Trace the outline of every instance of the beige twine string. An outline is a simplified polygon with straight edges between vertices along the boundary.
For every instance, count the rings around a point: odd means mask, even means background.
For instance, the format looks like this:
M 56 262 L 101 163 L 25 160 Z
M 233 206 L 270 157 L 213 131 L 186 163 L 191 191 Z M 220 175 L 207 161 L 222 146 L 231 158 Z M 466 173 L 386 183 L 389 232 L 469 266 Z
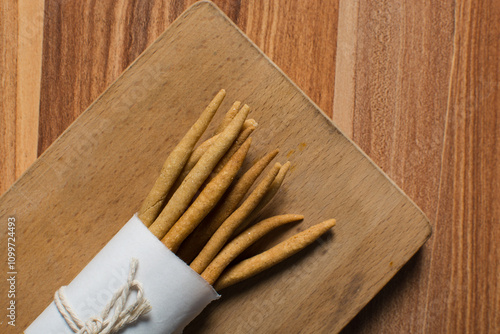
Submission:
M 113 296 L 99 316 L 90 317 L 86 322 L 82 321 L 71 308 L 64 294 L 64 290 L 65 286 L 63 286 L 55 293 L 54 300 L 59 311 L 73 331 L 78 334 L 107 334 L 116 332 L 126 325 L 135 321 L 142 315 L 147 313 L 151 310 L 151 306 L 148 300 L 144 298 L 144 293 L 141 282 L 134 280 L 138 265 L 138 259 L 132 258 L 130 265 L 130 269 L 127 281 Z M 137 295 L 136 300 L 130 307 L 125 308 L 126 303 L 131 290 L 137 290 Z M 109 313 L 114 308 L 113 316 L 108 319 Z

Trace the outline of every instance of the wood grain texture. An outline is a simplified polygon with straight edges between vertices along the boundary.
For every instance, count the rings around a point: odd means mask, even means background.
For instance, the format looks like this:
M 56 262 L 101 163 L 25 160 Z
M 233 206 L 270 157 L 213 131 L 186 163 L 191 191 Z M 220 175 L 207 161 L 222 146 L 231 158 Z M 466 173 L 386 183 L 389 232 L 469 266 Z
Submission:
M 224 107 L 228 108 L 234 99 L 240 98 L 254 108 L 252 116 L 260 121 L 260 126 L 254 137 L 253 160 L 274 145 L 281 148 L 280 161 L 287 157 L 294 162 L 280 197 L 266 212 L 271 215 L 281 212 L 301 212 L 307 217 L 302 224 L 286 231 L 279 239 L 283 239 L 333 215 L 338 223 L 334 232 L 307 250 L 270 270 L 224 292 L 224 298 L 211 306 L 190 325 L 189 332 L 292 332 L 329 333 L 338 331 L 353 317 L 419 248 L 430 232 L 425 216 L 317 109 L 315 105 L 211 4 L 200 3 L 184 14 L 72 125 L 0 200 L 0 220 L 10 215 L 17 216 L 19 240 L 30 240 L 29 246 L 18 249 L 18 266 L 22 269 L 23 279 L 19 281 L 19 326 L 24 327 L 49 303 L 57 287 L 67 284 L 137 209 L 153 182 L 167 154 L 194 120 L 205 104 L 221 86 L 229 92 Z
M 447 332 L 500 333 L 500 201 L 499 197 L 500 185 L 500 100 L 500 66 L 497 60 L 500 53 L 500 3 L 493 1 L 478 3 L 471 1 L 459 1 L 455 10 L 455 35 L 443 158 L 435 236 L 433 240 L 429 276 L 437 278 L 428 285 L 424 326 L 427 332 Z
M 336 32 L 316 24 L 317 20 L 335 27 L 337 18 L 337 1 L 321 2 L 321 7 L 296 1 L 279 2 L 278 11 L 262 2 L 236 1 L 229 0 L 215 2 L 241 28 L 326 112 L 330 115 L 335 76 L 335 103 L 333 119 L 343 131 L 354 139 L 394 179 L 408 193 L 434 222 L 434 237 L 348 326 L 344 332 L 442 332 L 448 330 L 458 332 L 498 332 L 499 293 L 498 270 L 499 248 L 494 244 L 498 238 L 498 169 L 494 161 L 499 157 L 494 145 L 498 142 L 498 6 L 495 2 L 477 3 L 449 2 L 416 4 L 385 1 L 370 5 L 365 1 L 341 1 L 336 74 L 322 70 L 334 66 Z M 51 94 L 42 104 L 40 153 L 44 150 L 141 51 L 155 39 L 191 2 L 179 1 L 105 1 L 100 3 L 47 0 L 44 37 L 43 94 Z M 16 96 L 23 90 L 17 64 L 26 52 L 19 55 L 20 44 L 16 32 L 21 23 L 43 18 L 43 10 L 23 21 L 29 11 L 24 11 L 12 1 L 2 1 L 0 39 L 2 54 L 0 67 L 1 89 L 0 193 L 4 191 L 24 170 L 19 152 L 26 152 L 29 161 L 36 153 L 37 114 L 12 114 L 25 99 L 38 95 L 35 91 L 21 99 Z M 371 105 L 370 99 L 389 97 L 365 109 L 355 104 L 355 97 Z M 358 73 L 357 51 L 371 63 Z M 327 56 L 308 53 L 315 43 Z M 31 144 L 22 145 L 17 135 L 27 135 Z M 21 132 L 16 130 L 21 118 L 29 127 Z M 419 154 L 411 159 L 409 152 L 416 148 Z M 78 69 L 66 65 L 69 61 L 80 65 Z M 365 52 L 358 45 L 358 37 L 363 40 Z M 428 152 L 418 147 L 423 143 L 430 148 Z M 360 135 L 364 128 L 371 129 L 370 134 Z M 374 29 L 383 29 L 384 34 L 373 34 Z M 86 97 L 73 102 L 74 94 Z M 451 80 L 452 66 L 458 74 Z M 380 55 L 374 60 L 370 60 L 371 53 Z M 366 82 L 364 88 L 359 89 L 359 81 Z M 58 99 L 64 99 L 68 103 L 58 105 Z M 34 51 L 31 59 L 40 62 Z M 329 89 L 317 93 L 325 84 Z M 260 316 L 256 313 L 252 321 L 258 321 Z M 70 50 L 79 46 L 79 54 Z M 380 107 L 384 103 L 398 107 Z M 323 67 L 313 62 L 324 61 Z M 83 74 L 93 69 L 92 76 Z M 424 161 L 431 161 L 429 170 Z M 399 75 L 390 78 L 391 71 Z M 451 38 L 454 30 L 460 33 Z M 62 28 L 72 31 L 67 35 Z
M 39 147 L 40 154 L 72 123 L 137 56 L 160 35 L 173 20 L 195 1 L 133 1 L 129 0 L 113 1 L 73 1 L 47 0 L 44 36 L 44 48 Z M 221 0 L 215 2 L 231 19 L 327 113 L 331 115 L 333 104 L 337 18 L 337 0 L 326 3 L 279 0 L 275 1 L 251 1 Z
M 495 2 L 445 1 L 422 4 L 390 1 L 375 4 L 361 0 L 350 18 L 356 23 L 349 25 L 349 17 L 339 21 L 339 40 L 350 41 L 344 51 L 339 43 L 339 67 L 342 52 L 350 52 L 356 56 L 351 71 L 337 69 L 336 96 L 350 96 L 344 102 L 335 98 L 334 119 L 352 119 L 352 137 L 424 211 L 435 225 L 431 240 L 345 329 L 344 333 L 496 333 L 500 331 L 500 267 L 498 210 L 499 172 L 498 166 L 499 118 L 499 82 L 500 68 L 496 60 L 500 51 L 498 38 L 500 7 Z M 348 11 L 342 1 L 340 13 Z M 355 81 L 350 85 L 338 84 L 349 80 Z
M 0 194 L 6 191 L 10 186 L 29 166 L 37 158 L 38 126 L 41 68 L 43 17 L 43 0 L 21 0 L 17 1 L 5 0 L 0 5 L 0 49 L 2 53 L 0 60 L 0 161 Z
M 339 54 L 355 55 L 355 64 L 352 68 L 354 84 L 337 86 L 337 96 L 348 96 L 354 101 L 350 110 L 340 103 L 334 111 L 334 119 L 343 114 L 350 114 L 347 118 L 352 120 L 352 128 L 346 130 L 358 144 L 424 211 L 432 220 L 436 215 L 437 201 L 429 195 L 437 193 L 439 183 L 449 79 L 453 41 L 453 1 L 441 2 L 437 11 L 435 4 L 402 4 L 396 1 L 376 2 L 360 1 L 357 10 L 351 10 L 352 17 L 343 18 L 345 24 L 340 27 L 339 35 L 351 34 L 345 40 L 351 41 L 354 51 L 339 49 Z M 350 74 L 339 72 L 339 82 Z M 353 20 L 357 22 L 357 29 L 350 27 Z

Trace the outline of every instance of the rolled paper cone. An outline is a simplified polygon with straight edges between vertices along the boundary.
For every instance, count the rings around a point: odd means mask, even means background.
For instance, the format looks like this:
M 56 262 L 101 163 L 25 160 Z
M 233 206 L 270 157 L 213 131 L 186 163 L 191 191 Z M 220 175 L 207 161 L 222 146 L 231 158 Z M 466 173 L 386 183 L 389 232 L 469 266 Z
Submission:
M 99 316 L 111 297 L 127 280 L 131 258 L 137 258 L 139 263 L 135 278 L 144 288 L 144 296 L 153 307 L 150 312 L 138 318 L 137 321 L 120 331 L 129 334 L 174 333 L 182 333 L 183 328 L 190 322 L 212 301 L 220 297 L 214 289 L 200 276 L 161 243 L 135 215 L 106 245 L 65 289 L 65 294 L 69 304 L 81 320 L 85 321 L 94 316 Z M 74 334 L 59 312 L 53 301 L 25 331 L 26 334 Z M 131 294 L 127 302 L 127 306 L 135 302 L 135 294 Z

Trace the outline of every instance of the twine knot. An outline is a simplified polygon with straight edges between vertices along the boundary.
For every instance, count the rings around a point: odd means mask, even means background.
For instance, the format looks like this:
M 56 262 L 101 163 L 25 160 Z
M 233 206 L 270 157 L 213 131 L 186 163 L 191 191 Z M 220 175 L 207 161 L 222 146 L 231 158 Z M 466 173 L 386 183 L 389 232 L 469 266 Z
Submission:
M 127 281 L 124 285 L 117 290 L 99 316 L 92 317 L 85 322 L 80 319 L 70 306 L 65 296 L 64 292 L 65 286 L 63 286 L 55 293 L 54 300 L 59 311 L 73 332 L 79 334 L 104 334 L 115 333 L 126 325 L 135 321 L 142 315 L 147 313 L 151 310 L 151 306 L 148 300 L 144 298 L 144 293 L 142 284 L 134 279 L 138 265 L 138 259 L 132 258 L 130 265 L 130 269 Z M 136 290 L 137 294 L 136 301 L 127 308 L 125 306 L 131 290 Z M 109 317 L 111 310 L 115 310 L 110 318 Z

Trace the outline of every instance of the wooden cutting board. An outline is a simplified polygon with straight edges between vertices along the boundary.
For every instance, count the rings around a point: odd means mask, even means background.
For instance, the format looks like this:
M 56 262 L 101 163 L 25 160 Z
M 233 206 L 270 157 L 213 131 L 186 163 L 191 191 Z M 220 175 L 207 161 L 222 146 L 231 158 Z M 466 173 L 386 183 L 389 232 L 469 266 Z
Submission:
M 302 213 L 306 217 L 303 223 L 280 231 L 281 235 L 267 240 L 277 242 L 322 220 L 333 217 L 337 219 L 337 227 L 311 247 L 272 269 L 238 285 L 222 291 L 223 298 L 209 306 L 188 328 L 185 332 L 209 333 L 282 332 L 329 333 L 338 331 L 364 306 L 419 248 L 431 234 L 428 220 L 418 208 L 348 139 L 330 121 L 223 13 L 210 3 L 201 2 L 195 5 L 182 15 L 96 100 L 0 199 L 0 220 L 16 217 L 17 247 L 17 326 L 24 329 L 51 302 L 54 291 L 60 286 L 68 284 L 119 229 L 137 209 L 153 183 L 168 153 L 190 126 L 207 103 L 221 87 L 229 92 L 221 108 L 226 109 L 238 98 L 253 108 L 251 116 L 259 122 L 246 167 L 260 155 L 276 147 L 281 149 L 277 161 L 291 160 L 292 167 L 283 189 L 265 214 Z M 2 235 L 6 235 L 6 224 L 2 224 Z M 6 263 L 2 263 L 2 272 L 7 272 Z M 215 118 L 215 123 L 222 118 L 222 112 Z

